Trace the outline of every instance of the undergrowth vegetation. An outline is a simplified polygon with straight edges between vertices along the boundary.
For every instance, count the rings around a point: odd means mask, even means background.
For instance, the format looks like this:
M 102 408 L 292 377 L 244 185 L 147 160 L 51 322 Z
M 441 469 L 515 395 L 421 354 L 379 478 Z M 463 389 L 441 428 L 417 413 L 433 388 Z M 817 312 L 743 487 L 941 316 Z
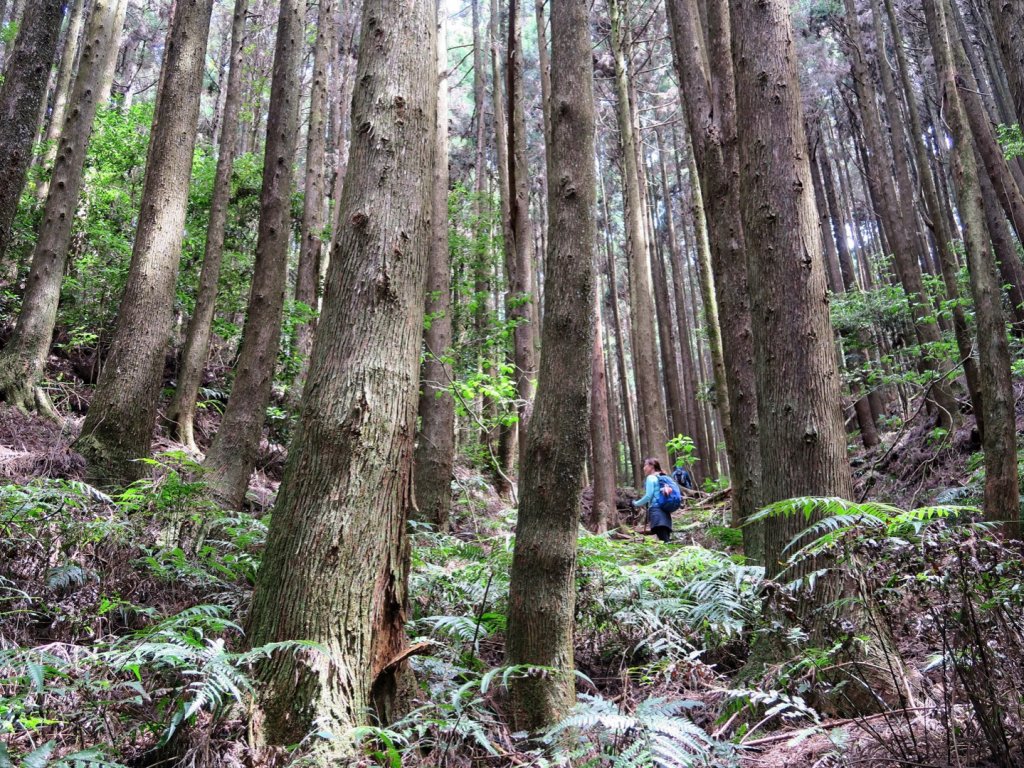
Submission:
M 772 582 L 740 556 L 681 542 L 661 546 L 648 537 L 581 534 L 577 566 L 577 708 L 547 734 L 512 733 L 503 717 L 504 692 L 514 676 L 547 674 L 544 668 L 507 666 L 504 657 L 512 509 L 481 523 L 470 494 L 464 493 L 454 534 L 442 534 L 414 522 L 409 635 L 420 693 L 403 719 L 343 736 L 361 741 L 366 765 L 739 766 L 783 733 L 792 742 L 818 734 L 834 742 L 829 751 L 887 764 L 1016 764 L 1024 738 L 1024 596 L 1020 587 L 1024 562 L 968 507 L 935 507 L 909 511 L 831 499 L 797 499 L 769 507 L 760 516 L 804 515 L 809 527 L 787 550 L 792 566 L 809 557 L 851 574 L 842 601 L 859 603 L 898 648 L 906 670 L 886 669 L 891 684 L 878 693 L 878 715 L 836 721 L 852 685 L 878 685 L 877 671 L 850 666 L 850 652 L 861 640 L 837 622 L 825 634 L 782 618 L 807 586 L 806 580 Z M 198 766 L 262 764 L 247 736 L 250 699 L 261 659 L 271 653 L 322 653 L 304 642 L 248 648 L 242 627 L 267 528 L 265 519 L 221 512 L 207 501 L 197 467 L 180 454 L 169 454 L 154 463 L 154 475 L 112 498 L 83 483 L 51 480 L 0 488 L 0 766 L 142 766 L 176 758 Z M 756 664 L 761 643 L 786 648 L 786 663 Z M 297 759 L 312 741 L 334 735 L 314 732 L 294 748 Z

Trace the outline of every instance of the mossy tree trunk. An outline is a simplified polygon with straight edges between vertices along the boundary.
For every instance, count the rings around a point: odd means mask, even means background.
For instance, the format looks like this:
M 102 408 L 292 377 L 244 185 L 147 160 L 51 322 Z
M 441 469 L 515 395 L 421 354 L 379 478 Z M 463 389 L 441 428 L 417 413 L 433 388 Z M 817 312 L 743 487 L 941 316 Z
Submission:
M 127 483 L 141 476 L 146 467 L 136 460 L 149 455 L 173 319 L 176 284 L 181 253 L 198 121 L 202 82 L 213 0 L 177 0 L 166 44 L 147 159 L 145 177 L 130 268 L 110 349 L 76 447 L 86 459 L 89 476 L 104 483 Z
M 544 317 L 538 393 L 522 458 L 520 503 L 511 576 L 506 650 L 508 663 L 550 666 L 551 673 L 518 678 L 512 684 L 512 718 L 516 728 L 532 730 L 554 723 L 566 714 L 574 701 L 573 623 L 575 610 L 575 565 L 580 493 L 588 443 L 590 368 L 581 369 L 574 361 L 591 349 L 596 226 L 595 127 L 593 81 L 588 13 L 589 3 L 584 0 L 563 0 L 552 5 L 551 142 L 548 160 L 550 235 L 545 265 Z
M 41 0 L 19 30 L 12 52 L 5 65 L 2 85 L 0 89 L 0 156 L 5 159 L 0 171 L 0 266 L 3 262 L 19 201 L 32 155 L 32 145 L 38 131 L 38 121 L 56 52 L 65 0 Z
M 986 426 L 983 444 L 985 467 L 984 507 L 987 519 L 1003 523 L 1008 535 L 1020 537 L 1019 502 L 1014 397 L 1005 322 L 1002 312 L 1000 284 L 986 225 L 979 174 L 984 172 L 976 160 L 973 134 L 959 85 L 962 81 L 959 75 L 968 64 L 948 22 L 948 8 L 943 0 L 924 0 L 925 14 L 940 81 L 945 115 L 954 139 L 952 155 L 960 217 L 962 224 L 976 318 L 984 418 Z
M 51 188 L 44 205 L 39 234 L 33 252 L 30 270 L 15 329 L 0 357 L 0 399 L 24 410 L 39 410 L 54 415 L 49 399 L 39 385 L 54 329 L 63 275 L 71 238 L 71 232 L 82 184 L 85 159 L 106 71 L 116 57 L 128 0 L 95 0 L 89 21 L 71 100 L 72 105 L 62 131 L 51 179 Z
M 343 739 L 351 727 L 367 723 L 373 709 L 384 723 L 395 715 L 404 674 L 406 583 L 408 548 L 406 525 L 410 501 L 414 423 L 433 202 L 437 84 L 434 0 L 366 0 L 363 11 L 362 42 L 353 98 L 353 138 L 341 205 L 340 228 L 329 267 L 323 310 L 315 336 L 302 412 L 273 514 L 266 551 L 256 585 L 247 633 L 253 645 L 282 640 L 312 640 L 322 645 L 326 653 L 278 653 L 262 667 L 260 696 L 265 738 L 275 744 L 293 744 L 306 737 L 315 722 L 341 738 L 320 746 L 319 764 L 339 764 L 351 748 Z

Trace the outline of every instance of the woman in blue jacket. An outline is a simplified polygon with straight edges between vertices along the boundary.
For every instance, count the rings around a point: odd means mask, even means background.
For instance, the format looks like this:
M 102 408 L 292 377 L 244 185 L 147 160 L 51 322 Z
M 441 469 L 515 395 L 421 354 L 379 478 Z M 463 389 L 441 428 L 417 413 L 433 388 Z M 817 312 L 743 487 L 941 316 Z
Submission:
M 632 503 L 634 507 L 648 506 L 648 517 L 651 529 L 662 542 L 667 542 L 671 539 L 672 526 L 671 515 L 660 507 L 662 495 L 659 490 L 658 476 L 663 473 L 658 459 L 652 458 L 646 458 L 643 465 L 643 471 L 646 477 L 645 484 L 645 495 Z

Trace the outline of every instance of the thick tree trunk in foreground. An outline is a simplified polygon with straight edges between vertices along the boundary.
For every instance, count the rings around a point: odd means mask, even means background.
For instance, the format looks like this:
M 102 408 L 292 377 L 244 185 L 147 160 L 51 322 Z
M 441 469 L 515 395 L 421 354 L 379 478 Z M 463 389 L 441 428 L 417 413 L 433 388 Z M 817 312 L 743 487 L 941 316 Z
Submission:
M 447 55 L 445 29 L 446 12 L 439 14 L 438 68 L 440 73 L 438 90 L 437 127 L 433 189 L 430 251 L 427 269 L 426 316 L 418 411 L 420 424 L 414 458 L 414 491 L 419 517 L 433 524 L 440 530 L 447 530 L 450 516 L 452 480 L 455 448 L 454 431 L 454 400 L 449 388 L 453 378 L 450 360 L 452 342 L 451 279 L 448 237 L 448 204 L 449 182 L 448 155 L 448 102 Z
M 87 13 L 86 0 L 75 0 L 65 37 L 64 49 L 61 58 L 56 80 L 51 110 L 43 139 L 45 147 L 44 153 L 36 161 L 41 168 L 49 168 L 55 160 L 59 138 L 65 122 L 67 106 L 77 63 L 79 49 L 82 43 L 82 33 Z M 35 191 L 39 200 L 44 201 L 48 195 L 49 181 L 41 181 Z
M 261 196 L 261 208 L 252 286 L 237 366 L 237 373 L 220 427 L 205 461 L 210 488 L 214 496 L 228 507 L 238 508 L 243 502 L 258 451 L 266 409 L 269 402 L 279 344 L 291 228 L 290 223 L 293 164 L 297 142 L 300 93 L 300 69 L 304 27 L 301 0 L 281 0 L 268 121 Z
M 85 42 L 71 100 L 75 107 L 69 114 L 62 132 L 52 176 L 52 186 L 45 202 L 42 221 L 15 331 L 0 357 L 0 399 L 25 410 L 41 410 L 55 416 L 46 394 L 39 386 L 54 327 L 65 263 L 70 245 L 71 231 L 82 183 L 86 152 L 98 104 L 102 81 L 109 63 L 116 57 L 128 0 L 95 0 L 86 32 Z
M 178 439 L 194 452 L 198 452 L 194 431 L 197 396 L 202 379 L 202 373 L 208 357 L 212 323 L 216 307 L 217 290 L 224 249 L 225 234 L 231 190 L 231 177 L 239 130 L 239 115 L 241 104 L 241 76 L 243 68 L 242 54 L 245 35 L 245 23 L 249 0 L 236 0 L 233 15 L 229 71 L 227 79 L 219 151 L 204 254 L 195 307 L 189 322 L 179 368 L 176 391 L 168 411 L 168 420 Z
M 364 6 L 361 49 L 353 105 L 353 141 L 341 205 L 340 229 L 329 269 L 324 306 L 315 337 L 302 413 L 276 504 L 247 628 L 252 645 L 281 640 L 312 640 L 323 646 L 327 654 L 282 652 L 263 665 L 259 702 L 265 715 L 265 736 L 273 744 L 293 744 L 306 737 L 315 722 L 338 738 L 321 744 L 318 764 L 331 764 L 352 749 L 344 737 L 351 727 L 366 723 L 372 708 L 385 724 L 394 716 L 399 676 L 407 667 L 403 659 L 407 560 L 406 515 L 410 501 L 414 425 L 433 195 L 437 83 L 434 0 L 367 0 Z
M 201 87 L 213 0 L 177 0 L 164 55 L 131 265 L 109 353 L 75 448 L 87 459 L 89 476 L 105 484 L 130 482 L 144 474 L 147 467 L 136 459 L 148 457 L 165 363 L 165 353 L 172 331 L 175 290 L 183 238 L 195 141 L 197 134 Z
M 972 132 L 958 86 L 960 72 L 965 64 L 965 56 L 957 56 L 956 38 L 951 38 L 944 0 L 924 0 L 925 16 L 941 82 L 944 110 L 954 141 L 952 156 L 957 186 L 958 200 L 976 315 L 985 429 L 983 445 L 985 464 L 984 508 L 987 519 L 1003 523 L 1008 534 L 1015 537 L 1020 536 L 1016 441 L 1013 392 L 1005 323 L 1002 312 L 1000 285 L 986 227 L 983 203 L 978 174 L 985 171 L 978 167 L 974 152 Z
M 734 517 L 744 519 L 758 510 L 760 499 L 761 465 L 750 291 L 748 285 L 746 246 L 740 210 L 739 151 L 736 134 L 735 84 L 731 55 L 732 48 L 728 6 L 724 0 L 713 0 L 709 6 L 713 30 L 709 45 L 714 77 L 705 67 L 704 40 L 695 1 L 670 0 L 668 5 L 677 70 L 685 95 L 684 110 L 693 144 L 694 158 L 700 172 L 702 201 L 710 236 L 712 265 L 721 327 L 723 358 L 728 382 L 726 391 L 717 393 L 723 409 L 729 409 L 729 430 L 724 433 L 732 478 Z M 758 561 L 763 554 L 758 525 L 744 528 L 745 548 L 748 556 Z
M 764 503 L 802 495 L 851 497 L 852 489 L 840 401 L 840 385 L 827 302 L 820 232 L 817 223 L 806 148 L 788 3 L 783 0 L 737 0 L 731 4 L 737 101 L 737 122 L 742 161 L 740 176 L 743 220 L 748 250 L 749 281 L 755 313 L 753 326 L 757 365 Z M 806 524 L 803 518 L 770 519 L 765 529 L 765 561 L 770 575 L 779 572 L 783 549 Z
M 575 563 L 581 482 L 588 444 L 590 368 L 581 369 L 573 362 L 592 345 L 596 183 L 594 164 L 594 94 L 588 16 L 589 3 L 584 0 L 562 0 L 552 5 L 552 135 L 548 159 L 550 236 L 546 258 L 543 337 L 537 399 L 522 460 L 520 504 L 510 584 L 507 657 L 509 664 L 533 664 L 552 667 L 551 673 L 515 679 L 512 683 L 512 718 L 516 728 L 533 730 L 553 723 L 567 714 L 574 702 L 573 626 L 575 609 Z
M 0 88 L 0 157 L 5 159 L 0 171 L 0 266 L 3 262 L 14 219 L 32 155 L 32 145 L 37 133 L 40 107 L 44 102 L 51 69 L 55 57 L 64 4 L 63 0 L 41 0 L 19 31 L 13 51 L 4 68 L 3 84 Z

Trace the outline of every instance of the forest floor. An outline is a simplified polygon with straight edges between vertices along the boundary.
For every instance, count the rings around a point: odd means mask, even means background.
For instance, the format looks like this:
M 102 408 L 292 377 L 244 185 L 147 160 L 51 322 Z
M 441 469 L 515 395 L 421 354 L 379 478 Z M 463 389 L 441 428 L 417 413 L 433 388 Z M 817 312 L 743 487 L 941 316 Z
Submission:
M 284 448 L 266 440 L 251 490 L 248 523 L 224 516 L 211 523 L 189 472 L 178 457 L 162 460 L 149 484 L 116 498 L 81 485 L 84 463 L 70 448 L 80 423 L 81 398 L 76 393 L 61 425 L 0 407 L 0 709 L 0 733 L 28 768 L 77 750 L 97 748 L 117 765 L 142 766 L 177 758 L 198 766 L 269 766 L 281 763 L 249 747 L 244 712 L 230 705 L 233 687 L 246 691 L 238 654 L 212 643 L 217 636 L 237 645 L 269 508 L 283 469 Z M 969 715 L 977 690 L 949 683 L 955 676 L 933 666 L 944 651 L 951 620 L 943 608 L 904 596 L 889 604 L 884 617 L 903 662 L 913 672 L 915 692 L 899 694 L 874 716 L 849 717 L 818 690 L 842 654 L 769 665 L 751 676 L 751 631 L 765 594 L 746 589 L 752 581 L 738 554 L 736 533 L 727 527 L 728 493 L 696 494 L 676 517 L 675 539 L 666 547 L 644 532 L 642 520 L 628 506 L 634 490 L 619 489 L 618 525 L 608 536 L 581 538 L 577 660 L 581 693 L 590 697 L 589 729 L 605 705 L 639 719 L 613 738 L 618 749 L 642 731 L 657 746 L 660 733 L 674 750 L 687 742 L 677 729 L 684 716 L 664 703 L 685 701 L 685 722 L 698 728 L 704 764 L 750 768 L 1021 765 L 1019 703 L 1002 725 L 1010 745 L 1001 760 L 986 757 L 980 725 Z M 418 540 L 411 589 L 417 610 L 416 633 L 448 632 L 447 683 L 468 679 L 473 668 L 503 664 L 502 622 L 498 598 L 481 589 L 481 573 L 507 589 L 508 542 L 514 511 L 476 469 L 458 466 L 452 536 L 428 535 Z M 918 423 L 884 434 L 881 447 L 850 451 L 859 496 L 900 506 L 978 503 L 978 447 L 972 416 L 951 436 Z M 366 765 L 540 765 L 500 723 L 501 698 L 481 683 L 476 698 L 435 714 L 437 732 L 458 743 L 451 753 L 421 748 L 415 764 L 394 745 L 371 750 Z M 991 651 L 1002 659 L 993 680 L 973 680 L 976 687 L 1020 685 L 1022 650 L 985 635 Z M 895 565 L 873 565 L 872 583 L 891 584 L 922 567 L 900 544 L 872 542 L 893 556 Z M 679 630 L 660 613 L 670 599 L 690 589 L 688 628 Z M 988 549 L 972 535 L 964 539 L 977 566 L 987 568 Z M 955 572 L 958 554 L 942 551 L 927 568 Z M 611 747 L 581 725 L 581 742 L 592 739 L 595 756 Z M 433 693 L 440 661 L 418 670 Z M 932 592 L 952 603 L 961 593 L 946 584 Z M 156 748 L 177 720 L 185 723 L 166 747 Z M 467 636 L 453 629 L 468 613 L 473 629 Z M 181 449 L 159 435 L 154 452 Z M 199 434 L 213 434 L 216 418 L 206 415 Z M 582 523 L 589 519 L 590 489 L 584 493 Z M 481 732 L 457 734 L 471 721 Z M 722 615 L 698 612 L 723 604 Z M 33 763 L 26 757 L 42 750 L 44 759 Z M 684 765 L 666 756 L 658 765 Z

